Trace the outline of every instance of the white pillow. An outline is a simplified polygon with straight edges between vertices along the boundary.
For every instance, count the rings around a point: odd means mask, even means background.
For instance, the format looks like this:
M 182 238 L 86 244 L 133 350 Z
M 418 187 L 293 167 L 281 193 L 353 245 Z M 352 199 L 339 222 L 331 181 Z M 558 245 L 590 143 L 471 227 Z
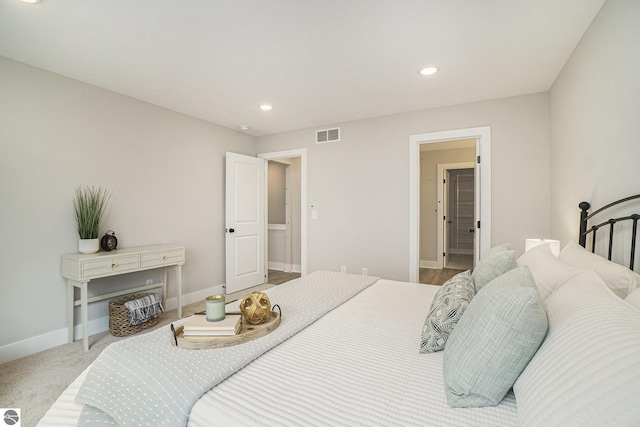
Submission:
M 637 400 L 640 395 L 640 312 L 615 295 L 594 272 L 586 270 L 568 281 L 545 300 L 549 326 L 547 336 L 538 351 L 513 386 L 518 405 L 518 426 L 637 426 L 640 419 L 640 405 Z
M 636 289 L 636 290 L 630 293 L 625 299 L 626 302 L 640 310 L 640 289 Z
M 551 249 L 549 244 L 542 244 L 534 247 L 521 256 L 518 260 L 518 266 L 527 266 L 534 278 L 540 297 L 543 301 L 568 280 L 584 270 L 570 266 L 557 259 Z
M 640 276 L 624 266 L 614 263 L 600 256 L 590 252 L 575 242 L 570 241 L 562 250 L 557 258 L 569 265 L 589 269 L 593 271 L 619 296 L 623 298 L 638 287 L 640 283 Z

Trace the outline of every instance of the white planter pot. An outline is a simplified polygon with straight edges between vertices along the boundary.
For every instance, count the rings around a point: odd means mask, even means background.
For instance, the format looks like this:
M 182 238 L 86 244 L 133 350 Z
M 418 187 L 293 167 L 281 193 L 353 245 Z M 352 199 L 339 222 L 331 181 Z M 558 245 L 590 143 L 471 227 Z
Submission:
M 79 252 L 85 254 L 90 254 L 98 252 L 99 248 L 99 238 L 94 238 L 96 239 L 79 239 Z

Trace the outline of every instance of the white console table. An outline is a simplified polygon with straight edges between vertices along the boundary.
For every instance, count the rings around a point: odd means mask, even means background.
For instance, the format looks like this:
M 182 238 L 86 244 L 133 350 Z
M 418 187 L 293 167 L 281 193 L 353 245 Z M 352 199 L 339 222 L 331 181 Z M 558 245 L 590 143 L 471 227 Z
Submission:
M 74 341 L 74 307 L 80 305 L 81 309 L 83 333 L 83 344 L 85 352 L 89 350 L 88 329 L 88 303 L 108 299 L 127 294 L 156 288 L 163 287 L 163 304 L 166 308 L 167 274 L 169 268 L 174 268 L 176 272 L 177 300 L 177 312 L 178 318 L 182 318 L 181 293 L 182 295 L 181 268 L 185 261 L 185 248 L 181 246 L 167 245 L 150 246 L 126 248 L 107 252 L 100 252 L 93 254 L 83 254 L 75 253 L 62 256 L 61 266 L 62 276 L 67 279 L 68 299 L 68 333 L 69 343 Z M 154 283 L 88 298 L 88 285 L 91 280 L 164 267 L 164 279 L 162 283 Z M 75 301 L 74 290 L 77 286 L 80 290 L 80 300 Z

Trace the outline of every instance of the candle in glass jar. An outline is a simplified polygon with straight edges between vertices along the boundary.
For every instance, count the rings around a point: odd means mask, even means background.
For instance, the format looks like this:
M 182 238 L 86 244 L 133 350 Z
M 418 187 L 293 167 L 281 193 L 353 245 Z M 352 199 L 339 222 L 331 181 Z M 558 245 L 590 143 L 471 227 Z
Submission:
M 205 301 L 206 309 L 206 319 L 211 322 L 220 321 L 225 319 L 225 299 L 224 295 L 215 295 L 207 297 Z

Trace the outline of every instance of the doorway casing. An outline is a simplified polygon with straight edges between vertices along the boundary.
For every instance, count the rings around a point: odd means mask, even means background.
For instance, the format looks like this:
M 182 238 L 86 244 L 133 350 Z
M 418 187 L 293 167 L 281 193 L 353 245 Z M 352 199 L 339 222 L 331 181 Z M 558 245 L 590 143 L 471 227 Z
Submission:
M 480 127 L 410 135 L 410 157 L 409 172 L 410 176 L 409 191 L 409 282 L 418 282 L 419 275 L 420 253 L 419 247 L 420 243 L 420 145 L 424 144 L 465 139 L 476 139 L 476 154 L 477 158 L 476 169 L 477 176 L 475 193 L 481 197 L 476 197 L 475 208 L 475 216 L 480 226 L 477 230 L 475 250 L 474 249 L 476 263 L 491 246 L 491 126 Z
M 301 250 L 301 276 L 307 275 L 307 220 L 306 216 L 307 192 L 307 157 L 306 148 L 297 149 L 259 154 L 257 157 L 267 160 L 274 160 L 290 158 L 300 158 L 301 189 L 300 200 L 300 208 L 301 216 L 300 220 Z M 268 265 L 268 237 L 265 240 L 265 265 Z M 264 183 L 266 187 L 268 184 L 268 176 Z M 265 230 L 265 235 L 268 236 L 268 230 Z M 264 227 L 268 227 L 267 223 Z

